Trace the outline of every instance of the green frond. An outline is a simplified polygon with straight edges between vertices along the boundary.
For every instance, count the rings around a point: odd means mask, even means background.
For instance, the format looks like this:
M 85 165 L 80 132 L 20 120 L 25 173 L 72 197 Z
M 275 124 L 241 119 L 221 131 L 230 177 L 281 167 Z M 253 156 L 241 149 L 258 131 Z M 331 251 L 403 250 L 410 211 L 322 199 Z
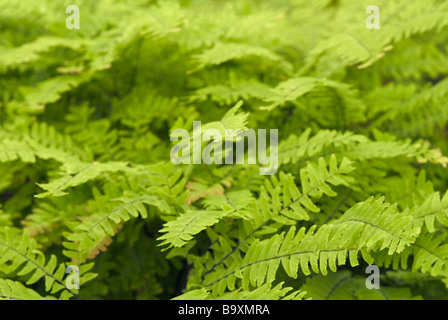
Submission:
M 316 135 L 310 137 L 311 130 L 307 129 L 300 137 L 293 135 L 279 144 L 278 152 L 280 164 L 297 163 L 316 158 L 328 156 L 332 154 L 345 157 L 353 161 L 360 160 L 392 158 L 403 156 L 415 158 L 420 163 L 430 162 L 445 165 L 448 163 L 448 158 L 444 157 L 438 149 L 431 149 L 430 145 L 427 141 L 421 140 L 413 143 L 409 140 L 405 140 L 401 141 L 396 139 L 372 141 L 365 136 L 348 132 L 341 132 L 326 130 L 319 131 Z
M 319 199 L 324 195 L 331 197 L 337 196 L 331 186 L 347 185 L 351 182 L 351 178 L 345 175 L 354 170 L 354 168 L 349 160 L 345 158 L 338 164 L 335 156 L 332 156 L 328 164 L 322 157 L 317 164 L 308 163 L 306 167 L 300 170 L 300 178 L 301 188 L 297 187 L 292 175 L 280 172 L 279 179 L 275 176 L 271 176 L 271 180 L 265 180 L 265 185 L 260 187 L 260 197 L 252 204 L 252 215 L 253 223 L 251 227 L 247 226 L 248 230 L 255 232 L 265 227 L 268 233 L 276 230 L 275 224 L 271 226 L 267 223 L 272 222 L 283 224 L 294 224 L 298 220 L 310 220 L 309 212 L 320 212 L 319 207 L 314 203 L 312 199 Z
M 34 163 L 36 160 L 35 153 L 26 142 L 20 141 L 8 140 L 6 139 L 0 142 L 0 162 L 5 162 L 17 160 L 19 159 L 24 162 L 29 162 Z
M 20 102 L 15 101 L 9 106 L 18 112 L 22 112 L 39 113 L 43 111 L 46 105 L 58 101 L 63 93 L 68 91 L 86 80 L 82 76 L 62 75 L 61 76 L 52 78 L 48 80 L 40 82 L 38 86 L 31 88 L 25 87 L 21 88 L 23 93 L 24 101 Z
M 315 300 L 422 300 L 422 297 L 417 295 L 413 295 L 410 288 L 399 288 L 381 287 L 378 289 L 366 289 L 366 279 L 362 276 L 353 276 L 350 271 L 344 270 L 335 273 L 331 273 L 326 276 L 317 275 L 307 279 L 306 284 L 301 287 L 302 290 L 308 290 L 306 296 Z
M 26 284 L 31 285 L 45 277 L 45 290 L 54 294 L 62 290 L 64 290 L 60 297 L 76 297 L 77 294 L 66 287 L 63 281 L 65 274 L 66 268 L 65 264 L 58 264 L 56 256 L 53 254 L 48 262 L 43 253 L 38 249 L 37 242 L 29 237 L 26 233 L 19 234 L 16 229 L 6 228 L 0 235 L 0 254 L 1 252 L 0 266 L 2 266 L 2 272 L 8 274 L 15 273 L 19 276 L 27 276 Z M 13 292 L 24 293 L 24 289 L 14 284 L 11 288 Z M 85 274 L 84 280 L 88 281 L 92 279 L 91 274 Z M 86 267 L 80 274 L 85 273 L 90 268 Z M 6 286 L 3 288 L 7 289 L 6 284 L 2 283 Z M 79 284 L 84 284 L 81 280 Z
M 148 214 L 145 204 L 149 206 L 153 206 L 165 212 L 169 210 L 168 206 L 161 198 L 151 195 L 130 195 L 110 200 L 115 206 L 108 212 L 94 213 L 72 227 L 72 232 L 66 233 L 66 237 L 69 242 L 64 242 L 64 247 L 68 250 L 64 250 L 64 254 L 68 257 L 77 262 L 83 262 L 88 258 L 94 258 L 100 251 L 104 251 L 111 238 L 115 235 L 117 230 L 121 224 L 126 222 L 132 218 L 138 218 L 139 216 L 143 219 L 148 218 Z
M 266 284 L 252 291 L 236 290 L 219 296 L 215 296 L 210 292 L 204 289 L 192 290 L 173 299 L 172 300 L 246 300 L 302 300 L 306 293 L 307 292 L 295 291 L 291 292 L 292 288 L 287 287 L 283 287 L 283 283 L 281 283 L 272 288 L 270 284 Z
M 346 300 L 448 299 L 448 192 L 448 1 L 439 0 L 377 0 L 373 3 L 343 0 L 212 0 L 76 0 L 0 0 L 0 299 L 187 299 L 214 300 L 285 299 Z M 366 289 L 364 267 L 372 264 L 381 267 L 380 290 Z M 77 17 L 65 11 L 70 4 L 79 7 L 80 28 L 70 29 L 70 20 Z M 75 273 L 69 267 L 80 270 L 81 289 L 70 289 Z
M 49 51 L 55 47 L 63 47 L 78 50 L 84 45 L 85 41 L 78 39 L 74 41 L 72 39 L 68 39 L 64 37 L 43 36 L 31 42 L 18 47 L 8 48 L 1 49 L 0 60 L 0 69 L 4 69 L 16 67 L 40 59 L 42 55 Z
M 421 226 L 425 225 L 425 226 L 429 232 L 435 232 L 435 220 L 439 223 L 444 226 L 448 226 L 448 191 L 441 200 L 439 192 L 436 192 L 429 196 L 423 204 L 416 208 L 411 210 L 416 225 Z
M 211 211 L 204 210 L 200 211 L 190 211 L 184 214 L 181 214 L 176 220 L 165 223 L 164 228 L 159 231 L 165 234 L 157 239 L 163 241 L 160 246 L 168 245 L 176 247 L 180 247 L 184 245 L 197 234 L 207 228 L 213 225 L 230 213 L 229 211 Z
M 206 287 L 212 287 L 214 292 L 223 293 L 228 286 L 230 290 L 235 286 L 235 282 L 240 278 L 242 287 L 247 290 L 250 286 L 257 287 L 275 280 L 277 271 L 281 263 L 288 277 L 297 278 L 299 270 L 305 275 L 311 274 L 310 266 L 315 273 L 328 274 L 328 268 L 335 273 L 338 266 L 345 265 L 348 258 L 352 267 L 358 265 L 358 253 L 362 253 L 364 259 L 370 262 L 374 261 L 368 252 L 382 250 L 387 248 L 390 255 L 401 252 L 414 241 L 420 230 L 412 227 L 410 223 L 412 217 L 400 214 L 396 211 L 396 206 L 384 203 L 384 199 L 375 200 L 371 198 L 365 202 L 357 204 L 345 213 L 341 218 L 330 224 L 322 226 L 316 231 L 314 226 L 307 231 L 303 228 L 296 233 L 295 227 L 291 227 L 287 233 L 278 234 L 266 240 L 257 239 L 250 244 L 243 257 L 238 257 L 226 267 L 221 264 L 211 272 L 205 275 L 204 280 Z
M 211 65 L 219 65 L 228 61 L 254 56 L 270 61 L 277 64 L 282 68 L 288 72 L 292 69 L 292 66 L 288 63 L 279 55 L 265 48 L 241 43 L 224 43 L 218 42 L 210 49 L 206 50 L 201 54 L 196 56 L 199 66 L 194 71 L 198 70 Z
M 341 107 L 340 112 L 342 116 L 340 120 L 344 123 L 352 123 L 364 121 L 364 112 L 366 108 L 362 101 L 358 97 L 358 93 L 349 85 L 330 80 L 306 77 L 301 78 L 292 78 L 281 83 L 275 88 L 271 90 L 267 96 L 262 100 L 270 105 L 259 107 L 263 110 L 272 110 L 288 102 L 294 102 L 299 98 L 305 96 L 303 100 L 297 101 L 298 108 L 303 110 L 303 112 L 312 114 L 312 111 L 315 106 L 322 108 L 328 107 L 328 112 L 332 112 L 336 101 Z
M 307 292 L 306 297 L 315 300 L 356 300 L 356 294 L 357 292 L 366 288 L 364 279 L 360 277 L 358 278 L 353 277 L 350 271 L 346 270 L 332 272 L 325 276 L 321 275 L 316 275 L 307 279 L 305 284 L 300 289 Z
M 39 183 L 38 186 L 47 191 L 47 192 L 36 195 L 37 198 L 42 198 L 52 196 L 63 196 L 67 194 L 64 190 L 68 188 L 80 185 L 96 178 L 102 174 L 108 172 L 114 172 L 126 169 L 127 163 L 121 162 L 115 162 L 103 163 L 93 162 L 91 163 L 72 163 L 64 165 L 66 173 L 65 175 L 46 184 Z
M 0 279 L 0 300 L 54 300 L 54 297 L 43 297 L 33 290 L 26 287 L 21 283 L 17 281 L 8 280 Z
M 295 291 L 291 292 L 292 288 L 287 287 L 283 287 L 283 283 L 279 283 L 279 284 L 271 288 L 271 284 L 266 284 L 259 287 L 251 291 L 237 290 L 223 294 L 215 299 L 213 296 L 208 299 L 227 300 L 302 300 L 306 293 L 307 292 Z

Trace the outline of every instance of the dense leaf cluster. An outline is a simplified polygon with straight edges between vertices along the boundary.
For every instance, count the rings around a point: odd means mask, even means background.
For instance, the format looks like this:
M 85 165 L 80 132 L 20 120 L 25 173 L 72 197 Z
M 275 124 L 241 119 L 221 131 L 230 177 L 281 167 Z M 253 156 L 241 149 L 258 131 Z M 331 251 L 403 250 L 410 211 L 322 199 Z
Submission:
M 127 0 L 0 0 L 0 299 L 252 299 L 448 299 L 448 157 L 448 86 L 448 2 L 443 0 L 375 0 L 380 12 L 381 29 L 366 29 L 366 8 L 372 1 L 328 0 Z M 272 176 L 259 175 L 260 164 L 172 164 L 170 133 L 177 129 L 193 130 L 193 121 L 201 121 L 206 129 L 279 129 L 278 172 Z M 381 268 L 381 290 L 367 290 L 365 268 L 372 263 Z M 66 7 L 75 4 L 80 8 L 80 29 L 66 29 Z M 66 266 L 76 266 L 80 272 L 80 289 L 67 287 Z

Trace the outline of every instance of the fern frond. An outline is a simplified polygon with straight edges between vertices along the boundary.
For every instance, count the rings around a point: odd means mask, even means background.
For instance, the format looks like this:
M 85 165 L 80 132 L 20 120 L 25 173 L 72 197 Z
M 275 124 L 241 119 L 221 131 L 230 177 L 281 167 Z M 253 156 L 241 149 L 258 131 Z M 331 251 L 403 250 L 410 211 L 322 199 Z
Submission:
M 12 68 L 18 66 L 23 66 L 23 65 L 39 59 L 41 55 L 49 51 L 55 47 L 62 47 L 69 48 L 73 50 L 79 50 L 87 41 L 80 39 L 69 39 L 64 37 L 42 36 L 31 42 L 18 47 L 10 48 L 5 48 L 4 50 L 0 50 L 0 69 L 3 70 Z
M 446 236 L 445 234 L 436 235 L 426 232 L 424 232 L 418 237 L 416 242 L 410 247 L 404 250 L 401 255 L 394 255 L 390 256 L 382 252 L 375 254 L 375 262 L 380 266 L 391 267 L 394 269 L 403 268 L 405 271 L 408 267 L 408 262 L 410 257 L 412 256 L 412 272 L 420 272 L 424 274 L 428 274 L 432 277 L 442 277 L 446 279 L 448 276 L 448 265 L 445 263 L 448 258 L 448 245 L 445 240 Z
M 352 276 L 351 272 L 347 270 L 344 270 L 331 273 L 325 276 L 319 274 L 307 279 L 305 284 L 300 289 L 307 292 L 306 297 L 316 300 L 356 300 L 356 292 L 365 288 L 365 279 L 356 278 Z
M 6 139 L 0 142 L 0 162 L 5 162 L 12 161 L 20 159 L 21 161 L 26 162 L 34 163 L 36 160 L 34 149 L 33 151 L 28 144 L 22 141 L 6 140 Z
M 278 269 L 281 263 L 288 276 L 296 279 L 299 269 L 307 276 L 311 273 L 309 265 L 315 273 L 327 274 L 328 266 L 334 273 L 338 265 L 344 265 L 348 256 L 352 267 L 358 265 L 358 252 L 362 252 L 364 258 L 372 263 L 372 259 L 367 252 L 387 248 L 390 255 L 396 252 L 401 252 L 414 241 L 420 230 L 411 227 L 410 222 L 412 217 L 396 213 L 396 207 L 383 203 L 384 199 L 375 200 L 371 198 L 365 202 L 360 203 L 348 210 L 342 217 L 331 224 L 324 225 L 315 232 L 315 226 L 311 227 L 307 233 L 303 227 L 297 234 L 292 226 L 287 234 L 278 234 L 269 239 L 263 240 L 256 239 L 248 248 L 243 258 L 237 258 L 230 264 L 228 268 L 222 267 L 206 275 L 204 281 L 216 292 L 223 293 L 227 286 L 233 287 L 237 279 L 241 279 L 242 287 L 246 289 L 251 285 L 257 287 L 274 280 Z
M 348 66 L 357 65 L 359 70 L 369 67 L 381 59 L 387 58 L 388 47 L 396 42 L 425 32 L 440 30 L 446 26 L 446 4 L 434 0 L 429 3 L 397 1 L 393 3 L 380 1 L 375 3 L 381 10 L 381 30 L 368 30 L 363 23 L 352 23 L 350 28 L 333 29 L 331 35 L 323 41 L 319 42 L 308 58 L 310 62 L 319 57 L 319 69 L 324 72 L 336 71 Z M 361 3 L 352 3 L 349 10 L 356 12 L 365 12 L 365 5 Z M 347 19 L 354 19 L 354 16 L 340 15 L 335 22 L 339 20 L 341 25 L 347 25 Z M 343 63 L 331 63 L 336 60 Z M 326 66 L 329 71 L 325 70 Z
M 223 294 L 223 295 L 216 298 L 212 296 L 208 299 L 227 300 L 291 300 L 302 300 L 307 292 L 295 291 L 291 292 L 293 288 L 287 287 L 283 287 L 283 282 L 273 287 L 269 284 L 263 285 L 251 291 L 237 290 Z
M 21 88 L 24 96 L 24 101 L 22 102 L 15 101 L 9 104 L 9 107 L 17 112 L 22 112 L 39 113 L 43 111 L 46 105 L 58 101 L 63 93 L 68 91 L 77 86 L 84 81 L 87 80 L 85 77 L 69 75 L 63 75 L 40 82 L 36 87 L 29 88 L 27 87 Z
M 365 278 L 361 276 L 353 276 L 350 271 L 344 270 L 335 273 L 331 273 L 326 276 L 316 275 L 306 281 L 306 284 L 301 287 L 302 290 L 307 290 L 307 297 L 317 300 L 421 300 L 422 296 L 414 296 L 409 288 L 391 288 L 382 286 L 378 289 L 374 289 L 370 290 L 366 288 Z
M 38 293 L 33 290 L 26 287 L 21 283 L 16 281 L 0 279 L 0 300 L 52 300 L 56 299 L 50 296 L 46 297 L 41 297 Z
M 224 105 L 228 105 L 236 103 L 239 99 L 247 100 L 250 98 L 265 98 L 268 94 L 270 87 L 255 79 L 243 80 L 238 79 L 231 79 L 231 83 L 227 85 L 211 85 L 198 89 L 194 94 L 190 96 L 190 101 L 205 101 L 210 98 L 212 100 Z
M 169 247 L 182 247 L 197 234 L 207 228 L 217 223 L 221 219 L 230 213 L 232 211 L 216 211 L 203 210 L 199 211 L 190 211 L 184 214 L 181 214 L 176 220 L 166 223 L 160 233 L 166 233 L 157 239 L 163 242 L 159 245 L 162 246 L 169 245 Z
M 330 130 L 322 130 L 312 137 L 310 135 L 312 131 L 311 128 L 307 128 L 299 137 L 293 134 L 279 144 L 278 150 L 279 160 L 279 164 L 297 163 L 298 162 L 305 159 L 310 158 L 318 154 L 328 146 L 333 146 L 337 148 L 344 145 L 348 145 L 360 142 L 364 142 L 368 139 L 361 135 L 348 132 L 344 133 Z
M 405 140 L 401 141 L 396 139 L 390 140 L 386 140 L 372 141 L 365 136 L 348 132 L 343 133 L 334 131 L 322 130 L 313 137 L 309 137 L 312 130 L 308 129 L 299 137 L 292 135 L 287 139 L 279 144 L 278 152 L 280 164 L 297 163 L 308 160 L 333 154 L 346 157 L 353 161 L 360 160 L 392 158 L 400 156 L 412 157 L 421 163 L 431 162 L 441 164 L 445 166 L 448 162 L 448 158 L 444 157 L 439 150 L 430 148 L 430 144 L 426 141 L 422 140 L 413 143 L 409 140 Z M 328 152 L 320 153 L 324 150 L 328 150 Z
M 205 51 L 196 57 L 200 65 L 198 66 L 196 70 L 201 69 L 209 65 L 219 65 L 230 60 L 239 59 L 250 56 L 256 56 L 278 63 L 280 67 L 287 69 L 292 69 L 292 67 L 280 56 L 263 47 L 258 47 L 251 45 L 239 43 L 216 43 L 212 48 Z
M 431 195 L 427 198 L 425 202 L 418 207 L 414 209 L 410 210 L 414 218 L 414 222 L 417 226 L 421 226 L 425 225 L 428 231 L 432 233 L 436 231 L 435 226 L 435 221 L 446 227 L 448 226 L 448 191 L 441 200 L 440 193 L 436 192 Z
M 293 176 L 289 174 L 280 173 L 280 180 L 273 175 L 270 180 L 265 180 L 265 185 L 260 188 L 260 197 L 252 204 L 252 224 L 246 223 L 248 229 L 254 233 L 258 231 L 270 233 L 276 230 L 276 223 L 285 224 L 294 224 L 299 220 L 310 220 L 309 212 L 318 212 L 321 210 L 315 204 L 311 198 L 319 199 L 324 195 L 332 197 L 337 195 L 330 186 L 348 185 L 352 179 L 347 174 L 354 170 L 349 160 L 345 158 L 338 164 L 335 156 L 332 156 L 328 164 L 324 159 L 320 159 L 318 164 L 308 163 L 307 167 L 300 170 L 300 175 L 301 189 L 295 185 Z M 268 224 L 274 222 L 273 226 Z
M 45 123 L 41 123 L 32 125 L 23 132 L 12 132 L 8 131 L 0 132 L 0 162 L 13 161 L 19 159 L 24 162 L 29 162 L 34 163 L 37 157 L 46 160 L 53 159 L 62 163 L 62 164 L 78 162 L 91 159 L 92 157 L 88 149 L 83 149 L 75 146 L 72 138 L 68 135 L 57 132 L 55 128 L 49 126 Z
M 358 97 L 358 92 L 349 85 L 330 80 L 316 78 L 305 77 L 301 78 L 292 78 L 281 83 L 267 94 L 263 101 L 270 104 L 259 108 L 263 110 L 272 110 L 288 102 L 294 102 L 301 97 L 310 94 L 310 102 L 303 101 L 304 108 L 300 107 L 305 113 L 311 113 L 313 108 L 322 108 L 326 105 L 334 109 L 334 102 L 338 101 L 338 105 L 342 108 L 343 119 L 340 120 L 344 123 L 352 122 L 360 122 L 364 120 L 364 112 L 366 108 L 364 104 Z M 315 91 L 314 95 L 311 94 Z
M 58 268 L 56 256 L 52 255 L 50 260 L 47 263 L 45 257 L 42 252 L 38 250 L 36 241 L 32 239 L 25 233 L 20 234 L 9 228 L 5 228 L 0 235 L 0 265 L 6 265 L 5 273 L 19 272 L 17 274 L 23 276 L 29 276 L 26 284 L 30 285 L 35 283 L 45 276 L 45 285 L 46 291 L 50 291 L 55 294 L 61 290 L 65 290 L 73 296 L 78 296 L 74 292 L 69 289 L 63 284 L 62 279 L 65 274 L 65 264 L 60 264 Z
M 291 292 L 292 288 L 287 287 L 283 287 L 283 282 L 272 288 L 270 284 L 266 284 L 251 291 L 245 291 L 241 289 L 226 293 L 220 296 L 214 296 L 213 293 L 209 292 L 203 288 L 202 289 L 192 290 L 171 300 L 243 300 L 280 300 L 278 299 L 287 300 L 302 300 L 306 293 L 307 292 L 295 291 Z
M 62 177 L 50 182 L 46 184 L 37 184 L 43 189 L 48 191 L 35 196 L 38 198 L 43 198 L 51 196 L 63 196 L 67 194 L 64 190 L 87 182 L 96 178 L 100 175 L 107 172 L 114 172 L 126 169 L 127 163 L 121 162 L 113 162 L 105 163 L 94 162 L 90 163 L 81 163 L 65 164 L 65 167 L 67 174 Z
M 95 213 L 87 217 L 72 227 L 74 230 L 70 233 L 66 233 L 66 237 L 69 242 L 64 242 L 64 247 L 68 250 L 64 250 L 64 254 L 68 257 L 77 262 L 84 262 L 87 258 L 91 259 L 101 251 L 105 251 L 110 238 L 114 236 L 119 225 L 133 218 L 140 216 L 144 219 L 148 218 L 148 214 L 145 205 L 154 206 L 165 212 L 169 210 L 168 206 L 161 198 L 151 195 L 130 195 L 110 200 L 114 203 L 118 203 L 109 212 Z

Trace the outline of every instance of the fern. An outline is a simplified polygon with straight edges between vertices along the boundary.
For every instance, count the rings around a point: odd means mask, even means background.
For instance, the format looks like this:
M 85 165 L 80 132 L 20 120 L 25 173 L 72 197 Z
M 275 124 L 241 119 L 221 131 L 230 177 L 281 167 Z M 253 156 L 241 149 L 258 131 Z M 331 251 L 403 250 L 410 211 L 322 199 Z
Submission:
M 0 0 L 0 204 L 0 299 L 100 299 L 301 300 L 434 299 L 447 297 L 448 158 L 447 1 L 376 0 L 380 12 L 380 29 L 367 29 L 366 3 L 357 1 L 254 0 L 224 1 L 179 0 L 162 1 L 120 0 L 76 1 L 80 11 L 80 29 L 66 29 L 66 1 Z M 257 148 L 257 161 L 250 161 L 254 155 L 245 150 L 243 163 L 172 162 L 172 152 L 182 151 L 182 161 L 222 143 L 213 156 L 241 160 L 229 151 L 243 143 L 251 129 L 278 133 L 278 144 L 265 143 L 277 173 L 267 176 L 260 174 L 266 167 Z M 380 290 L 367 290 L 365 268 L 372 264 L 380 267 Z M 183 153 L 209 128 L 225 137 L 202 142 L 195 152 Z M 66 282 L 75 276 L 66 272 L 68 266 L 79 268 L 80 289 L 72 289 Z M 264 146 L 257 135 L 256 148 Z
M 313 299 L 318 300 L 421 300 L 422 296 L 413 296 L 409 288 L 381 288 L 377 290 L 370 290 L 366 289 L 363 277 L 359 276 L 353 276 L 349 271 L 345 270 L 325 276 L 327 277 L 317 275 L 307 280 L 306 284 L 301 287 L 305 290 L 309 290 L 306 295 Z
M 219 297 L 219 300 L 276 300 L 280 299 L 285 300 L 301 300 L 307 293 L 298 291 L 294 292 L 290 292 L 292 288 L 282 288 L 283 283 L 279 283 L 276 287 L 272 288 L 267 284 L 260 287 L 252 291 L 248 291 L 236 290 Z M 192 290 L 184 294 L 173 299 L 174 300 L 195 300 L 216 299 L 212 294 L 204 289 L 199 289 L 197 290 Z
M 395 207 L 383 203 L 383 199 L 374 200 L 370 199 L 349 209 L 342 218 L 336 220 L 334 224 L 324 225 L 315 232 L 314 226 L 307 233 L 303 227 L 297 234 L 292 226 L 286 235 L 282 233 L 262 241 L 256 240 L 249 246 L 243 258 L 237 257 L 230 266 L 230 270 L 222 266 L 207 275 L 204 281 L 221 295 L 227 287 L 234 288 L 236 279 L 241 279 L 243 288 L 247 290 L 250 284 L 255 287 L 272 282 L 281 263 L 287 274 L 293 278 L 297 277 L 299 269 L 307 276 L 311 273 L 309 266 L 314 272 L 326 275 L 329 267 L 335 273 L 337 266 L 345 264 L 348 257 L 351 266 L 358 266 L 358 253 L 362 252 L 365 260 L 373 261 L 368 252 L 388 248 L 389 255 L 402 252 L 406 246 L 411 244 L 420 231 L 409 224 L 411 216 L 397 215 Z
M 18 271 L 16 275 L 29 277 L 25 284 L 30 285 L 45 277 L 45 287 L 46 291 L 50 291 L 54 294 L 62 290 L 61 298 L 67 298 L 78 294 L 66 287 L 62 280 L 66 269 L 64 264 L 58 265 L 56 256 L 52 255 L 47 263 L 44 254 L 37 249 L 37 243 L 25 233 L 21 235 L 16 232 L 12 229 L 5 229 L 0 239 L 1 255 L 0 265 L 7 265 L 2 271 L 7 274 Z M 20 285 L 4 282 L 5 289 L 10 288 L 12 294 L 17 293 L 22 295 L 26 292 L 27 294 L 35 297 L 37 295 Z M 91 279 L 91 275 L 85 274 L 81 281 Z M 9 292 L 5 292 L 7 298 Z
M 167 223 L 164 228 L 160 231 L 167 234 L 159 238 L 159 240 L 166 240 L 160 244 L 162 245 L 167 244 L 171 244 L 175 247 L 179 247 L 185 245 L 188 241 L 192 239 L 192 235 L 197 234 L 209 226 L 211 226 L 227 215 L 230 212 L 220 211 L 204 211 L 196 212 L 192 211 L 181 215 L 174 221 Z
M 66 194 L 63 190 L 81 184 L 93 179 L 106 172 L 113 172 L 124 169 L 127 164 L 118 162 L 112 163 L 102 163 L 94 162 L 92 163 L 83 163 L 67 164 L 65 165 L 66 175 L 51 182 L 46 184 L 39 184 L 40 187 L 48 192 L 37 195 L 37 197 L 58 196 L 62 196 Z
M 80 223 L 73 227 L 73 232 L 67 235 L 67 239 L 71 241 L 63 243 L 68 250 L 63 253 L 77 262 L 84 262 L 87 258 L 91 258 L 98 254 L 100 250 L 106 250 L 105 246 L 105 242 L 110 241 L 110 237 L 115 235 L 117 226 L 127 221 L 131 218 L 137 218 L 140 216 L 145 220 L 148 216 L 145 204 L 159 207 L 162 211 L 169 211 L 167 204 L 159 198 L 152 196 L 137 196 L 133 195 L 130 197 L 123 197 L 111 200 L 118 204 L 110 212 L 102 213 L 95 213 L 84 219 Z
M 420 225 L 425 225 L 426 229 L 430 232 L 435 232 L 435 220 L 444 226 L 447 226 L 448 202 L 448 194 L 447 192 L 441 200 L 439 192 L 431 194 L 422 205 L 412 211 L 412 213 L 415 218 L 416 223 Z
M 24 285 L 19 282 L 8 280 L 0 279 L 0 294 L 1 300 L 53 300 L 50 298 L 44 298 L 34 291 L 25 287 Z

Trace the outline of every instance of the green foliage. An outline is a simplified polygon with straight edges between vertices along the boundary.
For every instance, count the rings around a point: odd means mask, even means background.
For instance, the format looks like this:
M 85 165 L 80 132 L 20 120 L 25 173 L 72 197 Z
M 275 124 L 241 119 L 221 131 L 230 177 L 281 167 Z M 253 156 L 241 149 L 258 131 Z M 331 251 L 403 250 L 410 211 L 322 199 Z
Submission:
M 375 1 L 380 10 L 380 29 L 367 30 L 365 8 L 372 3 L 363 1 L 247 0 L 202 1 L 198 0 L 89 0 L 65 1 L 0 0 L 0 299 L 224 299 L 229 300 L 376 299 L 448 299 L 448 157 L 448 25 L 448 2 L 438 0 L 416 1 Z M 223 135 L 230 130 L 279 129 L 278 156 L 278 171 L 272 176 L 259 175 L 262 164 L 173 164 L 170 160 L 171 149 L 195 140 L 194 121 L 202 121 L 202 130 L 215 129 Z M 371 263 L 381 268 L 381 289 L 367 290 L 365 269 Z M 81 29 L 66 29 L 66 6 L 74 4 L 80 7 Z M 69 266 L 79 268 L 80 290 L 67 285 Z M 191 137 L 178 143 L 169 141 L 171 132 L 184 128 Z

